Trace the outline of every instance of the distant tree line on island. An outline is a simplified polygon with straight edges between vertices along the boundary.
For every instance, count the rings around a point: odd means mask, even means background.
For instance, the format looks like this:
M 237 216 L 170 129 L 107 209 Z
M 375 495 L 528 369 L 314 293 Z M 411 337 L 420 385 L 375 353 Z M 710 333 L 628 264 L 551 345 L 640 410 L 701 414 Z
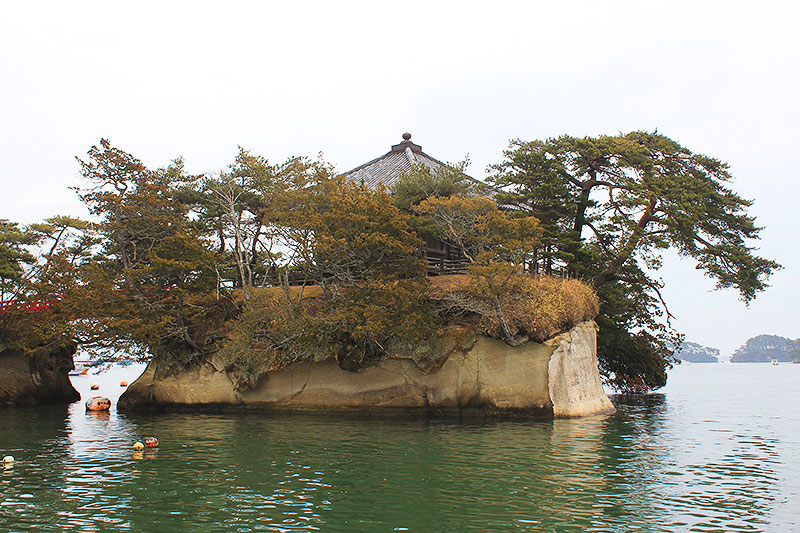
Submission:
M 719 363 L 720 349 L 704 346 L 694 342 L 683 341 L 676 351 L 674 357 L 679 360 L 694 363 Z
M 775 360 L 782 362 L 789 362 L 800 361 L 800 339 L 791 339 L 774 335 L 759 335 L 748 340 L 732 354 L 731 362 L 768 362 Z
M 660 295 L 663 282 L 655 276 L 663 249 L 671 248 L 690 258 L 722 288 L 735 288 L 746 303 L 753 299 L 779 264 L 756 255 L 751 244 L 761 230 L 745 210 L 752 204 L 730 190 L 727 164 L 693 152 L 659 133 L 635 132 L 623 135 L 512 142 L 502 161 L 492 167 L 490 193 L 465 178 L 462 167 L 415 168 L 391 190 L 370 189 L 337 176 L 326 162 L 299 157 L 275 164 L 242 148 L 228 169 L 216 175 L 190 175 L 180 159 L 156 171 L 104 139 L 79 161 L 85 185 L 77 191 L 93 217 L 89 222 L 64 215 L 26 226 L 6 220 L 0 230 L 0 291 L 8 305 L 0 316 L 2 342 L 30 350 L 44 344 L 71 343 L 125 350 L 154 358 L 159 372 L 195 364 L 217 353 L 246 389 L 265 372 L 302 358 L 336 357 L 342 367 L 353 371 L 390 354 L 411 354 L 424 366 L 436 366 L 437 360 L 419 347 L 455 330 L 472 329 L 514 344 L 544 339 L 593 316 L 599 324 L 598 355 L 603 376 L 613 386 L 628 393 L 663 387 L 674 349 L 683 338 L 669 326 L 670 314 Z M 422 234 L 430 234 L 464 251 L 468 274 L 432 281 L 420 252 Z M 45 312 L 25 312 L 36 302 L 48 302 Z
M 731 355 L 730 362 L 734 363 L 747 362 L 769 362 L 773 361 L 784 362 L 800 362 L 800 339 L 794 339 L 773 335 L 759 335 L 749 339 Z M 694 363 L 713 363 L 720 362 L 720 350 L 695 343 L 684 341 L 676 351 L 674 357 L 679 360 Z

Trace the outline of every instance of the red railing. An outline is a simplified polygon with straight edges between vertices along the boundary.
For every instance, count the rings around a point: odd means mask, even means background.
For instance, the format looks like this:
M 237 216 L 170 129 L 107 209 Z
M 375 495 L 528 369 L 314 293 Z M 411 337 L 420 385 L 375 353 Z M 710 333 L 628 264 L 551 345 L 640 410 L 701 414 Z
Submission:
M 9 300 L 0 301 L 0 314 L 6 314 L 15 311 L 41 312 L 48 309 L 52 306 L 52 302 L 39 300 L 31 302 L 21 302 L 13 299 Z

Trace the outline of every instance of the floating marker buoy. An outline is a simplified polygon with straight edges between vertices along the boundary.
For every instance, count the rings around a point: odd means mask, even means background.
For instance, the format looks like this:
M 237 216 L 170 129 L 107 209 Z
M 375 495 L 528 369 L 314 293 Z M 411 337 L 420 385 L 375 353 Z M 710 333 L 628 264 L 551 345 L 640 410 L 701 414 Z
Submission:
M 14 457 L 10 455 L 8 455 L 3 457 L 3 464 L 13 464 L 15 461 Z
M 111 403 L 110 399 L 102 396 L 95 396 L 86 401 L 86 411 L 106 411 L 110 409 Z
M 120 387 L 126 387 L 128 386 L 128 382 L 123 380 L 123 381 L 120 382 Z
M 157 438 L 155 437 L 149 437 L 145 439 L 145 445 L 149 448 L 153 448 L 158 447 L 159 443 Z
M 90 387 L 92 391 L 93 390 L 98 390 L 99 388 L 99 384 L 95 382 L 93 383 L 92 383 Z
M 140 442 L 135 442 L 133 445 L 134 452 L 135 451 L 142 451 L 144 448 L 144 444 Z

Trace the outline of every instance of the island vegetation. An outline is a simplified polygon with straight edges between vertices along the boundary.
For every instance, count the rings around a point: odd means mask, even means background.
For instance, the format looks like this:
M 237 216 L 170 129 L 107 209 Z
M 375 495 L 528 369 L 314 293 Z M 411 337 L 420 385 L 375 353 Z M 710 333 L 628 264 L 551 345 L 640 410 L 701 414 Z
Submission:
M 412 357 L 422 368 L 436 368 L 460 337 L 482 333 L 514 346 L 551 337 L 593 317 L 600 326 L 598 356 L 604 380 L 623 392 L 640 392 L 663 386 L 680 335 L 672 330 L 656 272 L 661 252 L 669 247 L 690 258 L 722 288 L 734 287 L 746 303 L 756 296 L 778 264 L 755 254 L 752 244 L 761 230 L 746 210 L 750 203 L 727 187 L 731 177 L 724 162 L 692 152 L 659 133 L 635 132 L 625 135 L 512 142 L 502 161 L 492 168 L 491 189 L 479 187 L 456 165 L 439 169 L 415 168 L 390 190 L 369 188 L 336 175 L 326 162 L 297 156 L 277 164 L 241 148 L 229 168 L 215 175 L 190 175 L 179 158 L 164 168 L 150 169 L 135 157 L 103 140 L 78 161 L 85 184 L 76 191 L 91 213 L 90 221 L 62 215 L 31 226 L 5 221 L 0 236 L 0 287 L 5 303 L 0 319 L 3 345 L 28 352 L 48 347 L 81 345 L 111 352 L 120 350 L 151 361 L 162 376 L 218 355 L 241 389 L 254 386 L 264 374 L 300 360 L 334 358 L 342 369 L 358 370 L 390 356 Z M 464 275 L 430 277 L 421 250 L 420 236 L 428 234 L 462 250 L 468 264 Z
M 720 351 L 719 349 L 706 346 L 692 342 L 684 341 L 678 348 L 675 354 L 675 358 L 690 363 L 720 363 Z
M 749 339 L 732 354 L 731 362 L 735 363 L 744 362 L 770 362 L 774 360 L 781 362 L 800 362 L 800 339 L 790 339 L 782 336 L 762 334 Z

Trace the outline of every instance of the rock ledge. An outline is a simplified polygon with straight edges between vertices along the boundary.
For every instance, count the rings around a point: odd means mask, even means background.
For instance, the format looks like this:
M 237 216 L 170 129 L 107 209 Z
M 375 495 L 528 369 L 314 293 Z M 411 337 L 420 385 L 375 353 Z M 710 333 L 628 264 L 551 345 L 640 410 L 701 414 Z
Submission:
M 518 414 L 547 417 L 573 417 L 613 412 L 614 408 L 602 388 L 596 357 L 596 324 L 585 322 L 544 343 L 530 343 L 516 347 L 485 337 L 479 337 L 470 350 L 455 353 L 437 370 L 425 374 L 411 359 L 391 358 L 357 372 L 343 371 L 333 359 L 320 362 L 302 361 L 266 375 L 254 389 L 241 392 L 235 390 L 233 382 L 215 361 L 156 382 L 151 364 L 120 398 L 119 407 L 123 409 L 160 408 L 236 407 L 276 410 L 388 412 L 430 412 L 437 413 Z

